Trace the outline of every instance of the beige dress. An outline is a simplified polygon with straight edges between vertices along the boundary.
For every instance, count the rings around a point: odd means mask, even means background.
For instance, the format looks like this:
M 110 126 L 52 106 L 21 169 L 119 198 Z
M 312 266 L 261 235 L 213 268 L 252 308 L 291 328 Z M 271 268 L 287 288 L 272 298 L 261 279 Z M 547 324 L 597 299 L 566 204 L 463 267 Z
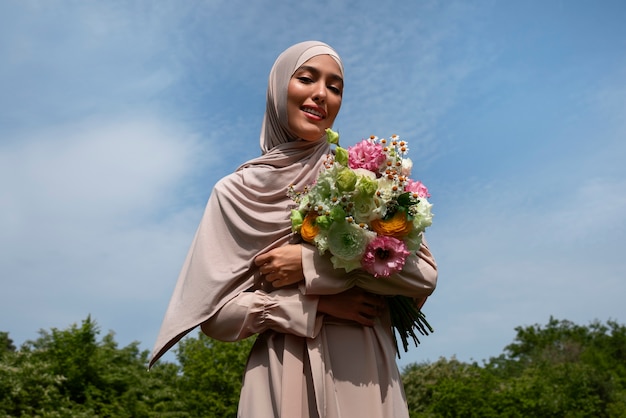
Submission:
M 395 359 L 396 354 L 388 312 L 376 320 L 375 327 L 365 327 L 358 324 L 317 314 L 318 295 L 336 293 L 355 286 L 380 294 L 401 294 L 421 299 L 428 296 L 435 287 L 437 275 L 435 263 L 427 247 L 423 245 L 418 255 L 409 257 L 403 273 L 384 279 L 376 279 L 364 273 L 343 274 L 333 269 L 328 259 L 318 255 L 314 248 L 303 245 L 303 264 L 305 272 L 305 283 L 298 288 L 282 289 L 269 292 L 260 289 L 241 293 L 227 303 L 201 328 L 212 337 L 228 341 L 238 340 L 259 333 L 247 364 L 240 401 L 238 416 L 243 418 L 264 417 L 319 417 L 326 418 L 409 417 L 405 396 Z

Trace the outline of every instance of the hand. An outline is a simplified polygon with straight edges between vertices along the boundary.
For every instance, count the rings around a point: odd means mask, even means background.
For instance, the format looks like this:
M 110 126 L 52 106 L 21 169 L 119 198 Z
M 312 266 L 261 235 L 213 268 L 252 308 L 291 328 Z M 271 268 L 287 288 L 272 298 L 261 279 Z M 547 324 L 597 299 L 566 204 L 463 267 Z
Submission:
M 374 325 L 374 319 L 382 314 L 386 307 L 386 302 L 383 296 L 373 294 L 356 287 L 352 288 L 339 294 L 331 295 L 324 295 L 319 297 L 318 307 L 318 311 L 338 318 L 352 320 L 362 325 L 370 327 Z
M 271 283 L 273 287 L 278 288 L 298 283 L 304 279 L 304 275 L 302 265 L 302 258 L 301 247 L 298 243 L 294 245 L 287 245 L 273 249 L 256 257 L 254 261 L 255 265 L 259 266 L 259 270 L 266 280 Z

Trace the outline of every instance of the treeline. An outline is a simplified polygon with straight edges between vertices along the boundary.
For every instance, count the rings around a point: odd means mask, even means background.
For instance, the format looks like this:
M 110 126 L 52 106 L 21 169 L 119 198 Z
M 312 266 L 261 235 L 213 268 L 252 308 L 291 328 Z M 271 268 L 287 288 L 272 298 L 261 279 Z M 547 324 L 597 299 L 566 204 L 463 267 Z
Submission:
M 249 339 L 238 343 L 220 343 L 201 334 L 184 339 L 176 349 L 177 363 L 161 362 L 147 373 L 148 351 L 138 349 L 139 342 L 120 348 L 111 332 L 101 337 L 97 324 L 89 317 L 79 325 L 75 324 L 64 330 L 40 331 L 39 337 L 17 348 L 6 332 L 0 332 L 0 417 L 235 417 L 245 359 L 253 341 Z M 504 353 L 481 364 L 442 358 L 435 362 L 409 365 L 402 373 L 412 417 L 626 417 L 626 327 L 612 321 L 581 326 L 568 321 L 551 318 L 546 326 L 519 327 L 514 341 L 504 349 Z

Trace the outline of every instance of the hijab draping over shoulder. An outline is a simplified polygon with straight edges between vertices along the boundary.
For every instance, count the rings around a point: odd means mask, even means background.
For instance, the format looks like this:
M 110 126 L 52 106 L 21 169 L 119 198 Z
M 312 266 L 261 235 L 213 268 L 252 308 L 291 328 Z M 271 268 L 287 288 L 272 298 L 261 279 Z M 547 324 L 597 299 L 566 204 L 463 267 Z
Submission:
M 270 73 L 267 94 L 266 110 L 260 137 L 261 156 L 245 163 L 235 172 L 222 179 L 215 185 L 177 282 L 162 324 L 150 361 L 150 367 L 168 350 L 193 329 L 211 317 L 228 301 L 239 293 L 259 286 L 260 276 L 253 261 L 256 256 L 271 249 L 288 243 L 291 237 L 290 201 L 286 194 L 289 184 L 300 188 L 315 181 L 329 147 L 323 139 L 312 142 L 299 139 L 289 131 L 286 108 L 288 83 L 295 70 L 312 57 L 319 55 L 329 55 L 337 61 L 343 74 L 343 66 L 337 53 L 326 44 L 314 40 L 291 46 L 278 57 Z

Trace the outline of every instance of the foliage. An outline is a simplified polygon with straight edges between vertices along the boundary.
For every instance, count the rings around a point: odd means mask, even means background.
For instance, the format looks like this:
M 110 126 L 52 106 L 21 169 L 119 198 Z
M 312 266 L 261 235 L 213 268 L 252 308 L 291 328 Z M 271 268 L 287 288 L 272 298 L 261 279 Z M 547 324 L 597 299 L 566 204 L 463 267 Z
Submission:
M 98 328 L 89 316 L 80 326 L 74 325 L 65 330 L 40 331 L 40 337 L 33 341 L 27 341 L 19 350 L 5 355 L 0 363 L 0 416 L 23 417 L 30 416 L 53 417 L 142 417 L 158 416 L 153 413 L 162 398 L 174 397 L 171 387 L 178 372 L 176 367 L 165 368 L 159 373 L 153 375 L 146 373 L 147 352 L 141 352 L 136 342 L 119 349 L 111 332 L 97 342 Z
M 26 342 L 17 351 L 7 333 L 0 333 L 0 417 L 199 417 L 219 417 L 235 415 L 243 371 L 252 340 L 235 343 L 221 343 L 200 335 L 196 338 L 188 338 L 179 344 L 178 355 L 180 365 L 161 361 L 147 372 L 148 352 L 140 350 L 137 341 L 121 349 L 116 343 L 112 331 L 98 340 L 99 330 L 95 322 L 89 317 L 79 326 L 75 324 L 64 330 L 52 329 L 48 331 L 41 330 L 36 340 Z
M 626 328 L 610 320 L 606 325 L 594 322 L 587 326 L 576 325 L 569 321 L 559 321 L 551 318 L 546 326 L 518 327 L 515 341 L 505 348 L 505 354 L 489 360 L 482 366 L 443 359 L 431 364 L 411 365 L 404 370 L 403 377 L 412 417 L 493 417 L 497 416 L 518 417 L 534 416 L 593 417 L 626 417 Z
M 13 352 L 17 349 L 16 348 L 13 342 L 9 337 L 8 333 L 6 332 L 0 332 L 0 359 L 4 353 L 7 352 Z
M 255 339 L 231 343 L 216 342 L 200 333 L 181 340 L 176 351 L 178 363 L 159 362 L 147 373 L 148 352 L 140 350 L 137 342 L 119 348 L 111 331 L 100 339 L 97 324 L 89 317 L 80 324 L 61 330 L 40 331 L 39 337 L 16 348 L 7 333 L 0 332 L 0 417 L 222 417 L 235 416 L 245 362 Z M 546 326 L 516 327 L 517 336 L 501 355 L 479 364 L 444 358 L 432 363 L 412 364 L 402 371 L 411 417 L 517 417 L 540 416 L 577 417 L 626 417 L 626 327 L 612 321 L 584 326 L 551 318 Z
M 451 417 L 474 416 L 474 411 L 479 410 L 486 411 L 482 404 L 488 399 L 488 395 L 491 388 L 483 385 L 485 378 L 483 371 L 477 364 L 468 364 L 460 362 L 454 358 L 448 360 L 441 357 L 437 362 L 411 365 L 404 369 L 403 380 L 408 402 L 412 417 Z M 468 402 L 469 398 L 473 402 Z
M 177 351 L 177 357 L 182 367 L 182 374 L 180 380 L 180 387 L 187 411 L 193 416 L 202 417 L 234 417 L 236 414 L 242 380 L 248 354 L 254 341 L 253 337 L 236 343 L 222 342 L 210 338 L 199 332 L 197 338 L 187 338 L 180 342 Z

